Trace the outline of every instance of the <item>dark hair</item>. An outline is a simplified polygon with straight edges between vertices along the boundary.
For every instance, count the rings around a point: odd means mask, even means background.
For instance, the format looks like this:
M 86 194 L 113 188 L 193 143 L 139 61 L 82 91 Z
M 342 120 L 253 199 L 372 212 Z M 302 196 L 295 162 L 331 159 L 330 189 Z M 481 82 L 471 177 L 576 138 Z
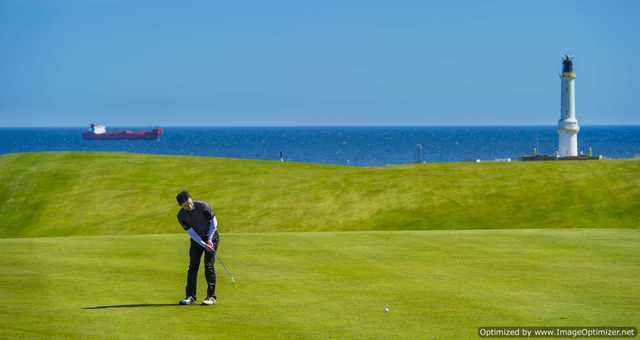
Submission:
M 181 205 L 188 200 L 192 196 L 186 191 L 182 191 L 177 194 L 176 198 L 178 205 Z

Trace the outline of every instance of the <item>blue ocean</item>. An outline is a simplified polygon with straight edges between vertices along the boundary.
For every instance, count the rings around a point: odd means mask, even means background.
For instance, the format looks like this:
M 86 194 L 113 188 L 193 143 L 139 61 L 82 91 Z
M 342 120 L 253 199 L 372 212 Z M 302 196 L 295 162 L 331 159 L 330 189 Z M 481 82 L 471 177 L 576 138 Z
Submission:
M 165 127 L 165 134 L 158 141 L 136 140 L 83 140 L 80 135 L 86 128 L 0 128 L 0 154 L 22 152 L 51 151 L 112 151 L 136 153 L 207 156 L 265 160 L 278 160 L 282 157 L 285 161 L 363 166 L 375 166 L 423 162 L 447 162 L 477 160 L 514 159 L 533 153 L 534 147 L 542 154 L 553 154 L 557 149 L 558 137 L 554 126 L 523 126 L 511 127 L 502 126 L 498 127 Z M 615 159 L 640 157 L 640 126 L 583 126 L 579 134 L 579 149 L 587 154 L 590 146 L 593 154 Z M 145 128 L 111 127 L 111 131 L 124 129 L 141 130 Z

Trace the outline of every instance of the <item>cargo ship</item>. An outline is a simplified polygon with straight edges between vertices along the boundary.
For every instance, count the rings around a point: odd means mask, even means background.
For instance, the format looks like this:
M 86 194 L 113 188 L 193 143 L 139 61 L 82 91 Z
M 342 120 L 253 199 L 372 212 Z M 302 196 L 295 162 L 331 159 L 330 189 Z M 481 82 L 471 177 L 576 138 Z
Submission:
M 87 140 L 108 139 L 108 140 L 127 139 L 136 139 L 155 140 L 159 139 L 163 132 L 163 128 L 155 128 L 150 131 L 132 131 L 128 130 L 118 131 L 111 131 L 107 132 L 105 125 L 91 124 L 89 130 L 82 133 L 82 137 Z

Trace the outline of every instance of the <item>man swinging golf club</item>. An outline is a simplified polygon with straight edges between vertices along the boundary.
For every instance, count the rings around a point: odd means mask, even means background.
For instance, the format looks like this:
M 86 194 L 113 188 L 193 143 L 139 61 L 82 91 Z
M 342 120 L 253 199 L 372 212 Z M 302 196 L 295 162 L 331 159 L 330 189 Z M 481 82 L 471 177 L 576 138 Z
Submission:
M 202 303 L 204 305 L 212 305 L 216 303 L 215 287 L 216 285 L 216 275 L 214 265 L 216 252 L 219 242 L 219 235 L 217 229 L 217 220 L 215 215 L 208 203 L 203 201 L 193 200 L 190 194 L 186 191 L 182 191 L 176 195 L 177 204 L 181 206 L 177 216 L 179 222 L 187 233 L 190 235 L 190 248 L 189 252 L 190 260 L 187 277 L 186 297 L 178 303 L 185 306 L 196 303 L 197 274 L 200 264 L 200 260 L 204 251 L 205 275 L 207 283 L 207 296 Z

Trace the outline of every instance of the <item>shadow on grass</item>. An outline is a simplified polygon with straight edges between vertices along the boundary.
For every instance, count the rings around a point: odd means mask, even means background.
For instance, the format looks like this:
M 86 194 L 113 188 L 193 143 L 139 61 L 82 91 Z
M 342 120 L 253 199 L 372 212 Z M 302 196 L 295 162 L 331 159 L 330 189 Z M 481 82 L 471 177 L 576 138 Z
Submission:
M 175 304 L 135 304 L 113 305 L 109 305 L 101 306 L 87 307 L 81 308 L 84 309 L 99 309 L 120 308 L 130 308 L 151 307 L 157 307 L 180 306 L 180 305 L 173 303 Z

